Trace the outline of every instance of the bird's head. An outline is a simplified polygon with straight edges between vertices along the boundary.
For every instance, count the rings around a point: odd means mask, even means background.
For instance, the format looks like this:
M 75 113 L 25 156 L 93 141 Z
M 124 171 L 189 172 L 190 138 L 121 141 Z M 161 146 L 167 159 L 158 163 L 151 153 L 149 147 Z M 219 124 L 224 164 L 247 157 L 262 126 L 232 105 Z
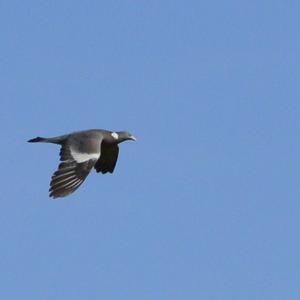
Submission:
M 136 138 L 130 133 L 126 131 L 117 131 L 119 132 L 114 132 L 111 134 L 114 139 L 119 143 L 120 143 L 127 140 L 131 140 L 136 141 Z

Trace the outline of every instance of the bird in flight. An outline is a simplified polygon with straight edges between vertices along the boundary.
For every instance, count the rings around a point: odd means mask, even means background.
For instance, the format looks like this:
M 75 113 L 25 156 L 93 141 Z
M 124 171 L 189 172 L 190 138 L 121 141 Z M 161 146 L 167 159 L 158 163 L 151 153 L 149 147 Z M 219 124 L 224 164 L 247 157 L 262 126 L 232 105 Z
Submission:
M 57 144 L 61 146 L 60 153 L 60 163 L 57 170 L 54 173 L 51 179 L 49 192 L 49 196 L 55 198 L 64 197 L 72 193 L 79 188 L 93 167 L 95 168 L 96 172 L 100 172 L 104 174 L 108 172 L 113 173 L 117 161 L 119 150 L 118 144 L 129 139 L 135 141 L 136 139 L 133 135 L 125 131 L 116 132 L 100 129 L 92 129 L 90 130 L 80 131 L 60 136 L 50 138 L 38 137 L 28 140 L 31 143 L 40 142 Z

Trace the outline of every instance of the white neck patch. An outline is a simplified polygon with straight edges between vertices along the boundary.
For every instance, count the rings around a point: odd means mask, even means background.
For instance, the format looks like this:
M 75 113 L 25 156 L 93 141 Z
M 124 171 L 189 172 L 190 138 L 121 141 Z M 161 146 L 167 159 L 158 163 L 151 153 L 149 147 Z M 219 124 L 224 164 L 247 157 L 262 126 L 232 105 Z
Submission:
M 118 140 L 119 136 L 116 132 L 112 132 L 111 135 L 115 140 Z

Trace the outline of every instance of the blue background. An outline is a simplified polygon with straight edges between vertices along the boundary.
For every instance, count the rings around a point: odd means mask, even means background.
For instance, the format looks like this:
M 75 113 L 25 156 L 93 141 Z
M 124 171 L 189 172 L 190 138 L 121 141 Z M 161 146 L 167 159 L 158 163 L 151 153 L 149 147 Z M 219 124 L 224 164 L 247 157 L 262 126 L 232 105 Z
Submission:
M 300 144 L 299 140 L 300 78 L 299 56 L 300 50 L 300 1 L 255 0 L 249 1 L 152 1 L 148 0 L 90 1 L 9 1 L 0 2 L 1 52 L 1 107 L 0 114 L 1 136 L 0 289 L 1 299 L 141 299 L 145 300 L 210 299 L 279 299 L 300 299 L 300 201 L 299 196 Z M 36 136 L 53 136 L 88 128 L 99 128 L 130 131 L 138 138 L 137 142 L 123 143 L 115 173 L 111 175 L 99 175 L 93 171 L 78 191 L 69 197 L 58 200 L 49 199 L 47 192 L 51 174 L 57 168 L 59 147 L 47 144 L 26 144 L 27 140 Z

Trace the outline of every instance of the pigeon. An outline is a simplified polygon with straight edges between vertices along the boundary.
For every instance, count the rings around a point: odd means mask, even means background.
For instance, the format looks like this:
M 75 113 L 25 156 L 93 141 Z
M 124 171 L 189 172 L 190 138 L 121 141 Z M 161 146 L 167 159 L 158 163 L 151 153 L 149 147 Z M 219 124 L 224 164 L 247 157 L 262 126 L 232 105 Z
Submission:
M 49 197 L 55 198 L 68 196 L 80 187 L 80 186 L 86 178 L 93 167 L 94 167 L 97 173 L 113 173 L 118 158 L 119 150 L 118 144 L 124 141 L 129 140 L 136 141 L 136 139 L 131 133 L 124 131 L 111 131 L 100 129 L 91 129 L 89 130 L 79 131 L 64 135 L 50 138 L 38 137 L 28 140 L 28 142 L 33 143 L 40 142 L 57 144 L 61 146 L 60 153 L 60 160 L 61 162 L 51 178 L 49 193 Z

